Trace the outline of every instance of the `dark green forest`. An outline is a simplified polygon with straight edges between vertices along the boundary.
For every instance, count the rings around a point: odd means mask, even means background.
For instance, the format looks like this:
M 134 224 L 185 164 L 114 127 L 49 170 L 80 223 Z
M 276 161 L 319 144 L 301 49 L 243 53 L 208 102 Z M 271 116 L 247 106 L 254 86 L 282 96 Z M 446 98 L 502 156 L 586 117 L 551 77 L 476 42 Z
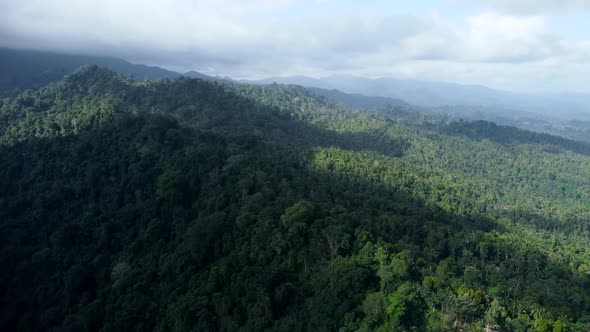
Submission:
M 186 78 L 156 81 L 136 81 L 92 65 L 82 68 L 62 80 L 0 101 L 0 327 L 1 331 L 484 331 L 590 331 L 590 144 L 480 121 L 468 122 L 416 112 L 404 106 L 386 106 L 370 111 L 348 108 L 296 86 L 223 83 Z

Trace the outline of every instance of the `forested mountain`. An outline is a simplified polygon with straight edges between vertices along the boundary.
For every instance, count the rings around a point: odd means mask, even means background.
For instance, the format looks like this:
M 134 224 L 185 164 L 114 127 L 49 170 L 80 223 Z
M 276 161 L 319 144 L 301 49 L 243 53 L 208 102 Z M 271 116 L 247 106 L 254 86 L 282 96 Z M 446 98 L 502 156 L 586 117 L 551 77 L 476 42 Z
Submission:
M 495 90 L 479 85 L 465 85 L 453 83 L 399 79 L 390 77 L 374 78 L 368 78 L 346 75 L 339 75 L 319 78 L 312 78 L 303 76 L 283 77 L 275 77 L 257 81 L 266 84 L 274 82 L 289 84 L 295 84 L 307 87 L 313 87 L 327 89 L 337 89 L 347 93 L 357 93 L 369 96 L 376 96 L 389 98 L 402 99 L 412 104 L 420 106 L 433 107 L 449 105 L 475 105 L 498 106 L 505 102 L 515 101 L 516 94 Z
M 451 83 L 418 81 L 387 78 L 372 79 L 350 76 L 336 76 L 317 79 L 299 76 L 292 77 L 279 77 L 251 82 L 261 84 L 268 84 L 273 82 L 302 85 L 318 95 L 333 99 L 351 107 L 372 108 L 387 104 L 400 106 L 408 102 L 421 111 L 437 114 L 446 114 L 468 120 L 484 120 L 534 131 L 553 134 L 576 140 L 590 141 L 590 99 L 588 95 L 580 94 L 527 95 L 495 90 L 482 86 L 464 85 Z
M 407 103 L 400 99 L 398 99 L 383 97 L 368 96 L 360 94 L 349 93 L 345 93 L 336 89 L 324 89 L 312 87 L 305 88 L 318 96 L 327 98 L 338 102 L 348 107 L 355 108 L 369 109 L 378 108 L 382 106 L 403 106 L 410 107 Z
M 524 112 L 513 109 L 495 108 L 471 106 L 445 106 L 423 110 L 437 114 L 446 114 L 455 117 L 459 117 L 468 120 L 483 120 L 505 125 L 518 127 L 524 129 L 539 132 L 547 133 L 564 137 L 575 140 L 590 142 L 590 121 L 587 120 L 588 114 L 581 114 L 573 118 L 561 117 L 558 115 L 551 116 L 546 114 L 542 115 L 532 112 Z
M 411 105 L 399 99 L 350 93 L 345 93 L 341 91 L 309 87 L 305 88 L 318 96 L 327 98 L 348 107 L 370 110 L 387 106 L 396 106 L 431 114 L 438 118 L 448 116 L 457 119 L 463 119 L 469 121 L 488 121 L 506 126 L 510 126 L 541 133 L 546 133 L 579 141 L 590 142 L 590 121 L 580 120 L 569 120 L 563 119 L 558 116 L 541 115 L 531 112 L 520 111 L 512 109 L 495 108 L 479 106 L 457 106 L 423 107 Z
M 3 100 L 0 109 L 0 279 L 0 331 L 122 331 L 127 330 L 156 331 L 429 331 L 494 329 L 504 331 L 588 331 L 590 321 L 590 145 L 486 122 L 453 121 L 389 105 L 370 112 L 348 109 L 297 86 L 224 83 L 185 78 L 140 83 L 94 66 L 84 68 L 56 83 Z
M 337 89 L 346 93 L 354 93 L 372 96 L 400 99 L 414 105 L 426 107 L 463 106 L 509 109 L 532 112 L 545 115 L 558 116 L 563 118 L 583 115 L 587 120 L 590 108 L 590 96 L 586 94 L 561 94 L 557 92 L 540 94 L 526 94 L 494 89 L 480 85 L 470 85 L 445 82 L 402 79 L 390 77 L 370 78 L 345 75 L 338 75 L 319 78 L 312 78 L 303 76 L 281 77 L 275 77 L 252 82 L 267 84 L 274 82 L 288 84 L 294 84 L 325 89 Z
M 66 75 L 71 73 L 82 65 L 97 65 L 108 68 L 123 75 L 132 76 L 139 80 L 147 79 L 178 78 L 181 74 L 160 68 L 138 64 L 133 64 L 124 60 L 112 57 L 106 57 L 62 54 L 58 53 L 35 51 L 0 48 L 0 98 L 8 96 L 12 97 L 26 89 L 38 88 L 62 79 Z
M 346 77 L 323 79 L 313 79 L 304 77 L 272 78 L 255 83 L 269 84 L 275 81 L 302 85 L 318 96 L 329 98 L 349 107 L 371 109 L 386 105 L 410 107 L 435 114 L 446 114 L 468 120 L 484 120 L 535 131 L 548 133 L 572 139 L 590 142 L 590 118 L 587 113 L 578 111 L 588 109 L 585 105 L 586 95 L 573 95 L 559 96 L 558 100 L 538 98 L 534 105 L 523 103 L 511 93 L 498 94 L 493 90 L 483 87 L 427 82 L 395 80 L 375 80 Z M 117 58 L 79 55 L 0 48 L 0 98 L 13 97 L 27 89 L 36 89 L 61 79 L 83 65 L 97 65 L 108 68 L 117 73 L 140 80 L 174 79 L 183 76 L 199 79 L 231 83 L 231 78 L 206 75 L 193 70 L 182 74 L 157 67 L 135 64 Z M 519 110 L 530 106 L 537 110 L 546 107 L 550 110 L 541 114 Z M 579 110 L 574 114 L 563 114 L 568 110 Z M 403 100 L 407 100 L 418 106 L 411 106 Z M 460 99 L 467 95 L 470 99 Z M 482 96 L 482 93 L 495 96 Z M 335 86 L 347 92 L 335 89 Z
M 191 78 L 206 80 L 215 81 L 225 82 L 229 82 L 233 81 L 231 78 L 227 77 L 209 76 L 193 70 L 192 70 L 182 75 Z

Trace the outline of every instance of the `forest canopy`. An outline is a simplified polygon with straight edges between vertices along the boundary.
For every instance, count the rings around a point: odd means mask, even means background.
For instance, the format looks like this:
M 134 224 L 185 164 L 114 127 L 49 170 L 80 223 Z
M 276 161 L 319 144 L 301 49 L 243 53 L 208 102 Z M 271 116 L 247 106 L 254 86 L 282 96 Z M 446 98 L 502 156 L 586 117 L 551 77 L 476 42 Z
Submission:
M 590 324 L 590 144 L 485 122 L 468 122 L 416 112 L 404 105 L 385 106 L 371 111 L 348 108 L 297 86 L 224 83 L 185 78 L 139 82 L 95 66 L 87 66 L 55 83 L 2 100 L 0 108 L 0 249 L 0 331 L 120 331 L 125 330 L 156 331 L 390 331 L 493 330 L 510 331 L 588 331 Z

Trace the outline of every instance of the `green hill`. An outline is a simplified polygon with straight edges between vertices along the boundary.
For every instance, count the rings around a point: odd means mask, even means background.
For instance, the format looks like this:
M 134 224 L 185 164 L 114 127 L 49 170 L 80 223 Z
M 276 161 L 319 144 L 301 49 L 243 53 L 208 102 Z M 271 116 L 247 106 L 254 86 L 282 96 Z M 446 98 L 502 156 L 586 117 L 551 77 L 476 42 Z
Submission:
M 483 122 L 457 122 L 389 106 L 370 112 L 350 110 L 296 86 L 220 83 L 183 78 L 172 81 L 137 82 L 97 67 L 84 67 L 57 83 L 4 100 L 0 109 L 0 261 L 0 330 L 203 331 L 336 331 L 431 331 L 452 330 L 481 331 L 486 327 L 503 331 L 584 331 L 590 328 L 590 223 L 590 159 L 587 144 Z

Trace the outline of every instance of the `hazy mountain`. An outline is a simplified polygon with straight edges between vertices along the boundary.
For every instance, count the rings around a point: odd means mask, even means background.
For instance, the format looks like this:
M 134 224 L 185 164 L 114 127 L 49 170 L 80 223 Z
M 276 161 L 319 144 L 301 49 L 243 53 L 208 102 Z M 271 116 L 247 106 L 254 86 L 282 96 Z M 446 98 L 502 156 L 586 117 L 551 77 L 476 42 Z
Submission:
M 216 80 L 216 78 L 211 76 L 209 76 L 193 70 L 192 70 L 182 75 L 191 78 L 207 80 Z
M 61 79 L 66 75 L 83 65 L 97 65 L 108 68 L 118 73 L 128 76 L 132 76 L 136 79 L 146 79 L 177 78 L 183 75 L 175 72 L 156 67 L 139 64 L 134 64 L 120 58 L 65 54 L 46 52 L 0 48 L 0 92 L 0 96 L 12 96 L 25 89 L 36 88 Z
M 481 120 L 490 121 L 502 125 L 514 126 L 520 128 L 533 131 L 547 133 L 581 141 L 585 141 L 590 142 L 590 122 L 584 119 L 588 117 L 583 114 L 562 117 L 553 115 L 549 113 L 541 114 L 529 111 L 522 111 L 513 109 L 478 106 L 462 106 L 446 106 L 427 108 L 422 108 L 422 110 L 429 112 L 449 115 L 453 117 L 472 121 L 477 120 Z
M 559 117 L 590 117 L 590 95 L 580 94 L 530 95 L 498 90 L 479 85 L 467 85 L 443 82 L 408 80 L 392 78 L 378 78 L 374 79 L 352 76 L 331 76 L 317 79 L 303 76 L 295 76 L 291 77 L 277 77 L 256 81 L 255 83 L 268 83 L 275 82 L 287 84 L 296 84 L 308 87 L 315 87 L 325 89 L 337 89 L 347 93 L 356 93 L 371 96 L 385 97 L 403 100 L 411 104 L 428 107 L 437 107 L 453 105 L 491 107 L 536 112 Z
M 348 76 L 335 76 L 319 79 L 301 76 L 278 77 L 254 81 L 241 81 L 257 84 L 268 84 L 275 83 L 301 85 L 316 94 L 354 108 L 373 108 L 385 105 L 405 106 L 428 113 L 441 114 L 472 121 L 483 120 L 533 131 L 547 133 L 581 141 L 590 141 L 590 96 L 583 94 L 558 94 L 546 96 L 532 96 L 491 89 L 484 86 L 436 82 L 401 80 L 389 78 L 371 79 Z
M 319 79 L 301 76 L 285 77 L 277 77 L 256 81 L 260 83 L 268 83 L 275 82 L 289 84 L 296 84 L 308 87 L 317 87 L 325 89 L 337 89 L 347 93 L 357 93 L 367 95 L 402 99 L 410 103 L 423 106 L 434 106 L 464 104 L 492 104 L 496 105 L 503 99 L 515 97 L 511 92 L 496 91 L 486 87 L 477 85 L 464 85 L 451 83 L 396 79 L 392 78 L 380 78 L 374 79 L 361 77 L 340 75 L 341 76 L 331 76 Z
M 366 108 L 370 109 L 385 105 L 398 106 L 409 106 L 406 102 L 400 99 L 396 99 L 392 98 L 375 96 L 369 96 L 353 93 L 345 93 L 336 89 L 325 89 L 313 87 L 306 88 L 316 95 L 324 97 L 341 103 L 346 106 L 356 108 Z

